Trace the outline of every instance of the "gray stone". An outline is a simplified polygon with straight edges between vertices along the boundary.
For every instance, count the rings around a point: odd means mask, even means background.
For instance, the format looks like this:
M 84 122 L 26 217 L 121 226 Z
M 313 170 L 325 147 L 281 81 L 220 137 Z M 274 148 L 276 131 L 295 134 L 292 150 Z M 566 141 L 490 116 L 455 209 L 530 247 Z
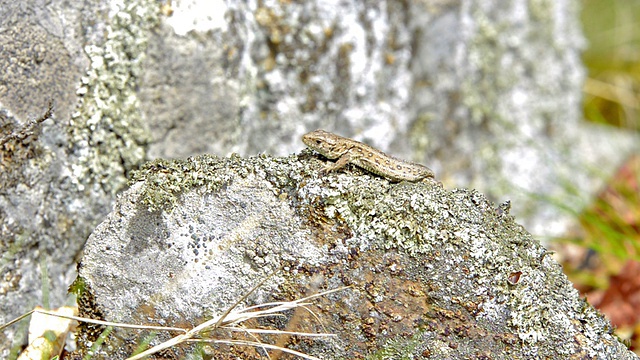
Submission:
M 152 0 L 0 1 L 0 138 L 11 137 L 45 112 L 50 100 L 55 104 L 53 117 L 39 124 L 29 136 L 3 143 L 0 171 L 0 319 L 3 323 L 30 310 L 37 304 L 54 307 L 73 302 L 65 290 L 76 275 L 75 268 L 87 236 L 110 210 L 117 193 L 125 188 L 131 172 L 154 157 L 174 158 L 203 153 L 289 154 L 302 148 L 300 134 L 320 127 L 365 141 L 397 156 L 430 165 L 448 186 L 473 186 L 494 199 L 513 198 L 515 213 L 538 234 L 539 224 L 558 233 L 568 224 L 555 207 L 524 196 L 530 193 L 549 195 L 576 210 L 601 182 L 589 171 L 595 168 L 605 175 L 638 143 L 637 138 L 618 135 L 607 153 L 602 151 L 602 130 L 580 131 L 579 86 L 584 73 L 578 59 L 583 43 L 577 22 L 577 0 L 557 0 L 553 6 L 541 1 L 486 1 L 336 2 L 229 2 L 206 0 L 170 2 L 174 12 Z M 10 348 L 19 349 L 27 339 L 24 325 L 0 332 L 0 357 L 7 357 Z M 578 189 L 559 186 L 569 176 Z M 564 194 L 582 194 L 564 202 Z
M 101 314 L 106 320 L 126 323 L 194 327 L 214 315 L 222 313 L 262 280 L 267 281 L 240 306 L 244 307 L 267 302 L 295 300 L 324 290 L 346 286 L 350 288 L 313 300 L 309 307 L 319 319 L 304 311 L 289 312 L 285 318 L 264 319 L 252 324 L 292 331 L 336 333 L 336 338 L 285 342 L 288 347 L 324 359 L 352 358 L 367 354 L 369 359 L 388 358 L 580 358 L 637 359 L 615 336 L 607 320 L 579 296 L 548 251 L 508 214 L 508 206 L 496 207 L 477 191 L 460 189 L 449 191 L 436 181 L 392 183 L 358 169 L 318 176 L 325 164 L 307 151 L 289 157 L 219 158 L 208 155 L 170 162 L 157 160 L 135 175 L 135 184 L 119 198 L 113 211 L 88 239 L 80 269 L 81 299 L 87 299 L 80 313 Z M 125 358 L 149 333 L 115 328 L 97 357 Z M 209 349 L 213 357 L 253 358 L 258 355 L 250 348 L 235 346 Z M 80 333 L 81 355 L 100 330 L 93 328 Z M 183 357 L 194 349 L 175 347 L 163 353 L 165 357 Z M 210 338 L 223 339 L 231 335 L 215 331 Z M 158 334 L 152 345 L 168 338 L 166 334 Z M 256 335 L 267 344 L 275 340 Z
M 0 66 L 3 70 L 0 78 L 0 180 L 0 323 L 4 323 L 29 311 L 36 305 L 55 307 L 74 303 L 74 298 L 67 294 L 68 287 L 77 275 L 76 268 L 86 238 L 109 211 L 117 193 L 125 187 L 127 172 L 139 166 L 145 158 L 145 133 L 141 126 L 139 109 L 134 94 L 148 33 L 155 23 L 150 3 L 125 8 L 110 18 L 107 3 L 98 1 L 70 2 L 27 1 L 0 1 Z M 0 358 L 8 358 L 10 351 L 17 352 L 26 343 L 26 322 L 0 332 Z M 46 113 L 50 101 L 54 105 L 53 116 L 35 126 L 29 125 Z

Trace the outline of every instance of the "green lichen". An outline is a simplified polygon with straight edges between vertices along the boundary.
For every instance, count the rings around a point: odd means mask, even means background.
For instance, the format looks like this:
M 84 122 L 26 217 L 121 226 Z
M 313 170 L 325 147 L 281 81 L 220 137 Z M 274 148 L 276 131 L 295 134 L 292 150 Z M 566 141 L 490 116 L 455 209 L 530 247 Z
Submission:
M 364 358 L 367 360 L 411 360 L 415 359 L 415 352 L 417 348 L 424 347 L 424 340 L 420 331 L 409 338 L 401 338 L 401 337 L 390 339 L 382 348 Z
M 489 19 L 484 14 L 478 13 L 475 20 L 478 24 L 478 31 L 475 37 L 469 45 L 470 61 L 474 61 L 475 72 L 464 78 L 461 86 L 462 100 L 465 106 L 469 108 L 472 121 L 479 124 L 487 119 L 500 120 L 501 115 L 493 104 L 499 103 L 502 92 L 511 87 L 515 80 L 514 76 L 505 71 L 503 67 L 497 65 L 508 50 L 500 43 L 500 34 L 509 28 L 505 25 L 501 25 Z
M 143 181 L 144 189 L 140 199 L 150 212 L 160 210 L 169 212 L 178 202 L 181 194 L 198 187 L 209 193 L 214 192 L 238 176 L 245 177 L 257 172 L 265 172 L 265 178 L 279 188 L 286 188 L 291 186 L 293 180 L 290 176 L 290 170 L 295 161 L 295 155 L 287 158 L 275 158 L 265 155 L 261 155 L 244 159 L 236 155 L 226 158 L 206 154 L 185 159 L 171 160 L 156 160 L 146 164 L 139 170 L 132 173 L 130 185 Z
M 305 277 L 319 274 L 326 279 L 350 279 L 355 291 L 333 314 L 340 319 L 349 318 L 354 329 L 365 327 L 370 343 L 362 345 L 361 353 L 371 352 L 369 359 L 399 359 L 426 356 L 445 358 L 452 354 L 468 354 L 480 357 L 486 354 L 519 355 L 532 358 L 567 354 L 571 350 L 588 348 L 602 339 L 602 321 L 571 292 L 571 286 L 541 245 L 510 217 L 505 206 L 497 208 L 480 193 L 468 190 L 446 190 L 434 181 L 393 183 L 354 167 L 326 174 L 319 171 L 326 164 L 304 152 L 299 156 L 276 158 L 263 155 L 245 159 L 235 156 L 224 158 L 207 155 L 172 161 L 159 160 L 148 164 L 135 173 L 132 180 L 145 204 L 158 210 L 168 211 L 180 202 L 182 194 L 197 189 L 197 196 L 216 196 L 215 190 L 235 188 L 231 182 L 251 184 L 271 182 L 274 193 L 307 217 L 309 226 L 319 224 L 314 232 L 325 245 L 338 244 L 342 249 L 336 253 L 335 263 L 299 268 L 296 274 L 302 278 L 281 281 L 281 292 L 293 297 Z M 379 322 L 366 323 L 372 310 L 378 312 Z M 509 282 L 509 275 L 517 271 L 523 275 L 519 279 Z M 343 341 L 362 341 L 347 334 L 343 334 Z M 258 226 L 271 223 L 276 217 L 254 223 Z M 284 235 L 282 241 L 291 241 Z M 286 192 L 290 187 L 291 197 Z
M 204 187 L 209 191 L 214 191 L 224 182 L 226 177 L 215 171 L 224 168 L 227 159 L 223 159 L 212 155 L 203 155 L 196 157 L 192 157 L 182 160 L 156 160 L 146 164 L 139 170 L 133 172 L 130 182 L 131 186 L 137 182 L 144 181 L 144 190 L 141 196 L 141 201 L 151 212 L 160 210 L 169 211 L 177 204 L 180 195 L 196 187 Z
M 443 189 L 435 184 L 404 183 L 389 188 L 387 180 L 377 179 L 373 181 L 347 179 L 345 184 L 335 184 L 335 190 L 329 189 L 327 193 L 328 199 L 328 205 L 325 209 L 329 216 L 333 217 L 337 215 L 353 229 L 362 233 L 363 237 L 369 239 L 368 243 L 385 249 L 400 248 L 412 254 L 423 253 L 430 251 L 433 238 L 439 236 L 429 226 L 430 222 L 438 218 L 437 214 L 441 212 L 438 203 L 434 200 Z M 334 191 L 340 189 L 350 189 L 346 191 Z M 405 194 L 412 194 L 409 199 Z
M 387 180 L 368 174 L 350 177 L 348 169 L 337 174 L 332 173 L 320 178 L 311 180 L 300 190 L 303 194 L 320 196 L 314 203 L 323 205 L 323 215 L 329 219 L 346 225 L 354 234 L 343 242 L 364 252 L 372 248 L 389 250 L 395 249 L 426 262 L 425 268 L 417 270 L 421 277 L 439 285 L 427 294 L 432 302 L 459 318 L 448 327 L 455 330 L 464 325 L 475 337 L 492 336 L 493 341 L 483 351 L 499 351 L 500 343 L 507 343 L 512 352 L 531 355 L 550 356 L 569 353 L 579 348 L 588 349 L 607 335 L 608 329 L 605 320 L 598 316 L 591 307 L 581 311 L 584 306 L 557 264 L 548 256 L 548 251 L 509 216 L 507 206 L 497 207 L 476 191 L 464 190 L 446 190 L 434 182 L 390 184 Z M 411 341 L 399 336 L 391 338 L 389 343 L 370 356 L 371 359 L 408 358 L 420 352 Z M 474 312 L 480 305 L 484 308 L 481 316 Z M 519 273 L 518 280 L 511 280 L 510 275 Z M 566 344 L 555 349 L 549 344 Z M 413 336 L 426 333 L 417 329 Z M 593 324 L 585 331 L 582 324 Z M 433 346 L 430 351 L 438 351 L 439 346 Z M 501 327 L 495 327 L 498 322 L 505 322 Z
M 122 188 L 126 183 L 126 174 L 137 167 L 145 160 L 145 147 L 151 138 L 145 128 L 136 91 L 138 87 L 149 36 L 152 29 L 159 24 L 157 5 L 152 1 L 125 1 L 125 2 L 113 15 L 107 30 L 107 39 L 103 46 L 90 45 L 84 49 L 91 61 L 91 68 L 82 80 L 83 86 L 76 92 L 83 98 L 80 106 L 72 116 L 72 125 L 70 129 L 70 140 L 78 157 L 77 166 L 74 170 L 75 180 L 80 189 L 92 185 L 99 185 L 105 192 L 113 194 Z

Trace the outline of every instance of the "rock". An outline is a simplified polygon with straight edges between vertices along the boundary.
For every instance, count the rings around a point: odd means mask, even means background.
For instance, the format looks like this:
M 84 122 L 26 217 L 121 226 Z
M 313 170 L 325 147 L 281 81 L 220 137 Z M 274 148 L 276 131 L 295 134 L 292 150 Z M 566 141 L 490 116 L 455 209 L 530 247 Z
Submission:
M 88 239 L 79 272 L 81 313 L 97 315 L 108 321 L 190 328 L 224 312 L 262 280 L 266 281 L 241 304 L 240 308 L 273 301 L 290 301 L 329 289 L 348 288 L 310 301 L 310 311 L 289 311 L 284 318 L 264 318 L 250 323 L 251 327 L 259 326 L 292 331 L 334 333 L 337 337 L 316 339 L 285 338 L 284 346 L 323 359 L 356 358 L 371 354 L 372 358 L 568 358 L 636 358 L 613 334 L 612 326 L 578 294 L 547 250 L 508 214 L 508 206 L 495 207 L 480 192 L 462 189 L 448 190 L 435 181 L 393 183 L 355 168 L 337 173 L 321 174 L 324 163 L 308 150 L 282 159 L 268 156 L 220 158 L 206 155 L 182 160 L 153 162 L 135 175 L 132 187 L 119 198 L 113 211 Z M 126 358 L 148 335 L 148 331 L 115 328 L 97 357 Z M 256 348 L 219 345 L 206 350 L 215 358 L 258 358 Z M 101 329 L 85 327 L 79 335 L 81 355 L 90 346 Z M 177 346 L 162 353 L 166 358 L 181 358 L 197 348 Z M 151 345 L 170 338 L 168 333 L 159 333 Z M 256 335 L 263 343 L 276 343 L 276 338 Z M 230 336 L 226 331 L 209 335 L 217 340 Z
M 0 255 L 0 325 L 33 309 L 36 304 L 50 309 L 73 303 L 74 299 L 67 292 L 69 286 L 77 276 L 76 267 L 87 237 L 104 218 L 113 204 L 117 193 L 126 187 L 128 172 L 146 162 L 145 134 L 135 90 L 139 85 L 137 74 L 141 69 L 150 29 L 157 24 L 157 10 L 151 7 L 152 1 L 136 1 L 137 6 L 119 4 L 122 8 L 110 15 L 110 4 L 106 1 L 45 2 L 32 0 L 21 2 L 0 0 L 0 66 L 3 70 L 0 82 Z M 17 351 L 27 344 L 27 324 L 4 329 L 0 334 L 0 358 L 11 358 L 10 351 Z M 53 104 L 52 116 L 30 128 L 30 123 L 46 114 L 49 102 Z M 30 135 L 22 137 L 25 128 Z
M 24 141 L 4 143 L 0 156 L 0 324 L 31 310 L 35 304 L 56 308 L 72 301 L 66 294 L 87 236 L 105 216 L 133 170 L 154 157 L 173 158 L 206 153 L 289 154 L 302 148 L 299 136 L 320 126 L 365 141 L 403 158 L 419 161 L 433 168 L 448 185 L 473 186 L 494 199 L 511 198 L 531 232 L 559 235 L 572 220 L 559 208 L 537 199 L 554 199 L 576 212 L 601 184 L 602 175 L 593 177 L 592 168 L 605 175 L 632 149 L 637 149 L 637 136 L 623 136 L 598 127 L 579 132 L 581 88 L 584 75 L 579 57 L 583 46 L 575 0 L 557 0 L 554 6 L 520 0 L 507 7 L 502 1 L 372 2 L 357 1 L 251 2 L 199 0 L 162 3 L 153 0 L 19 1 L 0 0 L 0 69 L 0 139 L 12 135 L 43 114 L 52 99 L 55 115 Z M 26 327 L 13 326 L 0 333 L 0 359 L 26 344 Z M 575 187 L 565 187 L 567 177 Z

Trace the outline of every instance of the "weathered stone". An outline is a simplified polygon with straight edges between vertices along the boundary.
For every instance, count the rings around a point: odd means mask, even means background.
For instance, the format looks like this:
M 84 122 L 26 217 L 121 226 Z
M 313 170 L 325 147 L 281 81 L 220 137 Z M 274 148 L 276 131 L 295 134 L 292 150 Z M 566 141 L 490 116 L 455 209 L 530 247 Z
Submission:
M 317 176 L 323 164 L 306 150 L 302 155 L 279 158 L 263 156 L 246 159 L 203 156 L 174 162 L 156 161 L 137 174 L 131 188 L 120 197 L 113 211 L 88 239 L 79 274 L 86 287 L 80 298 L 92 299 L 79 311 L 103 315 L 105 320 L 129 323 L 193 327 L 215 314 L 221 314 L 264 278 L 268 280 L 240 306 L 298 299 L 319 291 L 347 286 L 351 288 L 314 300 L 311 308 L 319 320 L 304 311 L 293 311 L 284 318 L 258 320 L 259 325 L 292 331 L 336 333 L 333 339 L 285 341 L 288 347 L 325 359 L 354 358 L 419 358 L 426 355 L 435 359 L 466 358 L 637 358 L 614 336 L 611 325 L 580 297 L 547 250 L 508 214 L 505 207 L 496 208 L 482 194 L 471 190 L 446 190 L 436 181 L 392 183 L 359 170 Z M 125 358 L 149 332 L 116 328 L 97 356 Z M 255 350 L 237 345 L 234 349 L 213 347 L 214 358 L 257 358 Z M 162 355 L 179 358 L 194 349 L 174 347 Z M 95 329 L 80 335 L 84 346 L 90 345 Z M 160 334 L 152 343 L 167 339 L 168 334 Z M 257 336 L 264 342 L 275 342 L 274 338 Z M 230 335 L 213 333 L 212 338 Z

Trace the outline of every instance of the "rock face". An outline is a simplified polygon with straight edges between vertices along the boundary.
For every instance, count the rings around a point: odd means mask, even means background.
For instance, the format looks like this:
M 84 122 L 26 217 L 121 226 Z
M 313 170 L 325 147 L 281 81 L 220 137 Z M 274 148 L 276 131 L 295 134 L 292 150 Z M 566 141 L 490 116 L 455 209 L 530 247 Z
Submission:
M 155 161 L 136 174 L 133 185 L 118 200 L 113 211 L 88 239 L 80 269 L 80 280 L 85 286 L 80 293 L 81 313 L 126 323 L 192 327 L 227 309 L 264 278 L 268 280 L 239 306 L 243 307 L 273 301 L 295 300 L 320 291 L 346 286 L 350 288 L 313 300 L 310 307 L 317 319 L 305 311 L 293 311 L 284 318 L 259 320 L 251 325 L 301 332 L 330 332 L 338 337 L 312 340 L 295 338 L 284 339 L 284 346 L 324 359 L 355 358 L 543 358 L 637 358 L 617 340 L 609 323 L 579 296 L 549 253 L 508 214 L 508 204 L 495 207 L 482 195 L 472 190 L 446 190 L 436 181 L 393 183 L 352 167 L 341 173 L 320 174 L 326 160 L 306 150 L 301 155 L 284 158 L 261 156 L 252 158 L 200 156 L 182 161 Z M 97 356 L 125 359 L 149 333 L 115 328 Z M 259 358 L 253 347 L 221 347 L 206 350 L 216 358 Z M 80 335 L 80 352 L 84 352 L 101 329 L 84 327 Z M 196 350 L 192 347 L 175 347 L 161 354 L 176 359 Z M 166 340 L 169 335 L 160 333 L 151 344 Z M 277 339 L 257 336 L 265 343 L 277 343 Z
M 0 323 L 5 323 L 33 309 L 35 305 L 54 308 L 74 302 L 66 291 L 76 275 L 76 265 L 87 237 L 104 218 L 113 204 L 117 193 L 126 187 L 128 172 L 145 162 L 145 137 L 140 115 L 140 107 L 134 93 L 139 84 L 138 77 L 150 29 L 157 25 L 157 11 L 152 9 L 149 1 L 137 1 L 138 6 L 127 6 L 120 11 L 110 11 L 108 1 L 0 1 L 0 170 Z M 0 358 L 10 358 L 10 351 L 16 352 L 26 344 L 27 326 L 14 326 L 0 332 Z M 31 122 L 42 117 L 51 101 L 54 115 L 30 129 Z
M 637 148 L 637 138 L 616 138 L 603 146 L 603 129 L 592 130 L 589 137 L 573 133 L 579 128 L 582 69 L 579 56 L 583 43 L 579 27 L 577 0 L 535 1 L 466 0 L 452 1 L 222 1 L 88 0 L 82 1 L 0 0 L 0 165 L 0 323 L 4 323 L 40 305 L 56 307 L 72 302 L 66 290 L 76 276 L 76 265 L 87 237 L 104 218 L 133 171 L 155 157 L 172 158 L 208 153 L 223 155 L 233 151 L 246 155 L 265 153 L 285 155 L 301 149 L 300 134 L 318 128 L 333 130 L 432 167 L 444 183 L 477 187 L 494 198 L 513 198 L 529 224 L 544 224 L 533 232 L 557 233 L 565 228 L 557 208 L 549 208 L 548 202 L 528 202 L 551 197 L 578 211 L 576 196 L 599 186 L 587 172 L 607 173 L 630 146 Z M 0 333 L 0 359 L 26 345 L 26 327 L 13 326 Z M 50 101 L 55 104 L 52 118 L 40 123 L 29 136 L 22 136 L 25 125 L 44 114 Z M 160 192 L 156 200 L 168 201 Z

